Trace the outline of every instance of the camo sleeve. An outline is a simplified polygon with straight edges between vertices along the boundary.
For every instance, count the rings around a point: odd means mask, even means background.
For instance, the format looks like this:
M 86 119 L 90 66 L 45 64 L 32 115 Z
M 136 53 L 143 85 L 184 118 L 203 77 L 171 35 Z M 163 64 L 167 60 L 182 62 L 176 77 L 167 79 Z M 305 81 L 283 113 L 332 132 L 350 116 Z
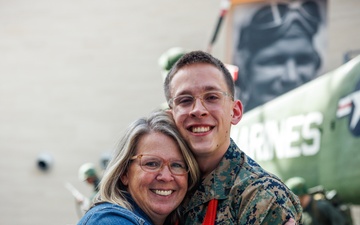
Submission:
M 233 211 L 239 214 L 233 217 L 238 218 L 238 224 L 270 225 L 279 224 L 283 224 L 290 218 L 296 219 L 298 225 L 300 224 L 302 211 L 297 197 L 287 189 L 285 185 L 280 181 L 271 177 L 264 177 L 257 180 L 251 185 L 250 185 L 244 190 L 239 199 L 235 200 L 240 202 L 238 210 Z M 233 191 L 237 191 L 235 186 Z M 234 194 L 231 196 L 240 196 L 235 194 Z
M 281 225 L 288 221 L 289 218 L 296 220 L 298 225 L 300 224 L 302 213 L 301 205 L 297 196 L 293 194 L 279 178 L 272 174 L 267 172 L 258 164 L 239 149 L 232 141 L 231 145 L 216 169 L 210 174 L 202 180 L 196 191 L 190 195 L 184 203 L 184 219 L 186 225 L 202 224 L 208 208 L 208 203 L 213 199 L 218 199 L 218 204 L 216 218 L 216 225 L 230 225 L 234 224 L 239 225 L 258 224 L 269 225 Z

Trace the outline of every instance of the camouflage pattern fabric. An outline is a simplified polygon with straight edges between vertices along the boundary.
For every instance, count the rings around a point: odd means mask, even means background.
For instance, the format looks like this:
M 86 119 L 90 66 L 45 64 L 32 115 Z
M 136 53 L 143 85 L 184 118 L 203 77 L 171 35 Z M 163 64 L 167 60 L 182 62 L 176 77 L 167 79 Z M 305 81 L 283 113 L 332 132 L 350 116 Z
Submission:
M 182 219 L 182 223 L 194 225 L 197 224 L 202 224 L 206 213 L 208 202 L 214 198 L 218 199 L 218 204 L 216 220 L 216 224 L 237 224 L 241 225 L 250 224 L 257 224 L 270 225 L 283 224 L 291 217 L 296 220 L 296 224 L 301 224 L 302 209 L 298 197 L 291 192 L 280 179 L 261 168 L 258 164 L 239 149 L 232 139 L 231 143 L 226 153 L 217 168 L 203 180 L 196 191 L 190 194 L 183 204 L 184 210 Z

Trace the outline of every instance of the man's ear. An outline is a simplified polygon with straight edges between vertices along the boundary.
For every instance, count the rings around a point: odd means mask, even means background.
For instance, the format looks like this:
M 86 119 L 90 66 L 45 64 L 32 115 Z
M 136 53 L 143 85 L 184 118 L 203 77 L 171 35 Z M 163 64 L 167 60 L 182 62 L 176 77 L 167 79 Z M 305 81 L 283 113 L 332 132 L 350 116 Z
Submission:
M 232 115 L 231 124 L 235 125 L 241 120 L 243 113 L 243 106 L 240 100 L 234 100 L 233 108 L 232 111 Z

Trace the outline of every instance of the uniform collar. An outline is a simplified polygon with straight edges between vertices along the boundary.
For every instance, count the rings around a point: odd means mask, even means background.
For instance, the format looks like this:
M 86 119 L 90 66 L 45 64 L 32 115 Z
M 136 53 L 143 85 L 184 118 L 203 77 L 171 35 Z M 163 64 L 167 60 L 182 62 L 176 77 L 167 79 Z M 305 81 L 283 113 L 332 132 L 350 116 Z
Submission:
M 208 176 L 203 179 L 195 192 L 190 193 L 190 198 L 185 201 L 186 211 L 197 206 L 209 201 L 214 198 L 219 200 L 223 199 L 228 198 L 229 193 L 239 172 L 243 161 L 242 156 L 242 152 L 231 138 L 230 145 L 225 154 L 216 169 L 211 172 Z

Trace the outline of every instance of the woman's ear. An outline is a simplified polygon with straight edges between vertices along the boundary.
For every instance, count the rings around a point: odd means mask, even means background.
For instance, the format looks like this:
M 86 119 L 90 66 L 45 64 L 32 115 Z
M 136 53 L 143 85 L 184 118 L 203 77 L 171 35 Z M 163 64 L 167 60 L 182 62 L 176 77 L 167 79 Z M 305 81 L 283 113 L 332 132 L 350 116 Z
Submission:
M 126 171 L 120 178 L 121 182 L 125 185 L 123 186 L 127 186 L 129 182 L 129 179 L 128 174 Z

